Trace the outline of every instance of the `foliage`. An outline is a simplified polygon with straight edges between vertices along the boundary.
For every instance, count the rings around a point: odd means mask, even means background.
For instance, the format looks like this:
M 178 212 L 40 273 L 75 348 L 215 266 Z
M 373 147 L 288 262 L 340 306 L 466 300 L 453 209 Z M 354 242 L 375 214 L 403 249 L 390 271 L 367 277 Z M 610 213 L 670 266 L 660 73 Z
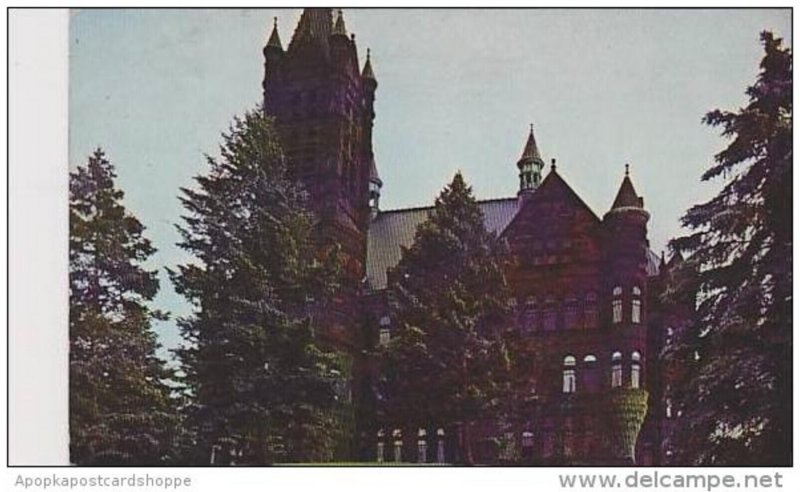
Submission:
M 165 320 L 165 314 L 147 307 L 158 291 L 157 272 L 144 269 L 143 263 L 156 252 L 149 240 L 143 236 L 144 227 L 122 204 L 124 193 L 115 186 L 115 171 L 99 148 L 88 160 L 87 164 L 70 173 L 69 198 L 70 220 L 69 226 L 70 344 L 70 460 L 78 465 L 153 465 L 171 462 L 177 420 L 167 381 L 171 374 L 156 356 L 156 338 L 151 328 L 153 320 Z
M 713 199 L 690 208 L 681 221 L 692 232 L 671 242 L 672 248 L 689 256 L 675 279 L 680 286 L 691 286 L 698 290 L 697 325 L 680 333 L 665 355 L 682 370 L 673 395 L 681 414 L 674 439 L 677 464 L 762 465 L 784 465 L 791 464 L 792 400 L 792 52 L 768 31 L 760 35 L 765 52 L 755 84 L 747 89 L 749 104 L 735 112 L 714 110 L 705 115 L 704 123 L 722 129 L 722 135 L 730 141 L 728 147 L 716 155 L 714 164 L 703 175 L 702 180 L 724 179 L 724 187 Z
M 404 425 L 458 427 L 460 434 L 461 459 L 469 464 L 472 459 L 468 433 L 470 423 L 485 415 L 495 389 L 495 378 L 502 349 L 500 332 L 508 304 L 508 291 L 501 266 L 500 249 L 495 237 L 485 230 L 483 216 L 469 188 L 459 172 L 437 199 L 428 219 L 418 227 L 413 245 L 403 251 L 401 261 L 390 274 L 389 295 L 396 329 L 383 357 L 384 364 L 379 391 L 384 400 L 383 410 L 388 421 Z
M 608 415 L 611 434 L 613 440 L 611 444 L 613 453 L 618 457 L 630 460 L 635 460 L 635 449 L 638 437 L 647 412 L 648 392 L 642 389 L 628 388 L 615 388 L 608 392 L 607 397 Z
M 250 112 L 235 120 L 228 134 L 224 134 L 220 158 L 207 157 L 209 172 L 196 178 L 199 189 L 182 189 L 186 227 L 179 227 L 183 240 L 179 245 L 196 258 L 170 273 L 177 290 L 194 304 L 195 314 L 179 322 L 186 344 L 178 352 L 185 372 L 184 383 L 193 402 L 188 409 L 188 418 L 196 432 L 198 447 L 210 456 L 213 448 L 218 463 L 263 464 L 277 462 L 314 462 L 331 460 L 338 439 L 337 390 L 342 380 L 339 355 L 321 343 L 314 318 L 323 311 L 336 285 L 336 252 L 319 252 L 312 240 L 313 217 L 306 207 L 307 196 L 289 176 L 272 120 L 257 112 Z

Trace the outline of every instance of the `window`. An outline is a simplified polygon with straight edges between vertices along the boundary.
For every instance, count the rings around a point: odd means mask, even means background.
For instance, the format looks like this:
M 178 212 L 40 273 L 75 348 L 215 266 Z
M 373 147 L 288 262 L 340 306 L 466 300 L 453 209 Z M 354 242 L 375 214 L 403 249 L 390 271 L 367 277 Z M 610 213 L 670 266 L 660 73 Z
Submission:
M 640 363 L 641 359 L 641 355 L 638 351 L 634 351 L 631 355 L 632 364 L 631 367 L 631 387 L 635 389 L 640 388 L 641 382 L 641 368 Z
M 380 328 L 379 331 L 379 345 L 383 346 L 388 344 L 391 338 L 391 334 L 389 328 L 391 324 L 391 320 L 389 316 L 385 315 L 380 318 L 379 323 Z
M 665 401 L 665 415 L 668 419 L 672 418 L 673 414 L 673 410 L 672 401 L 669 397 Z
M 394 429 L 393 433 L 394 443 L 394 461 L 398 463 L 402 461 L 402 432 L 398 429 Z
M 578 306 L 577 299 L 573 298 L 569 298 L 565 303 L 565 310 L 564 321 L 565 329 L 573 329 L 577 327 L 578 323 Z
M 417 450 L 419 463 L 427 463 L 427 449 L 426 434 L 427 434 L 425 429 L 419 429 L 418 432 Z
M 576 360 L 574 356 L 568 355 L 564 359 L 563 363 L 564 367 L 563 371 L 562 392 L 566 394 L 576 393 L 576 374 L 575 370 Z
M 632 290 L 633 297 L 632 301 L 631 322 L 637 324 L 641 322 L 641 291 L 638 287 L 634 286 Z
M 445 463 L 445 446 L 444 442 L 445 434 L 444 429 L 440 428 L 436 430 L 437 438 L 437 463 Z
M 598 316 L 597 307 L 597 295 L 592 292 L 586 295 L 585 307 L 584 314 L 584 326 L 587 328 L 593 328 L 597 326 L 597 320 Z
M 543 319 L 543 329 L 546 331 L 556 331 L 557 316 L 557 312 L 554 300 L 551 298 L 549 298 L 546 304 Z
M 632 364 L 631 369 L 631 387 L 637 390 L 640 386 L 640 364 Z
M 612 356 L 612 361 L 611 384 L 612 388 L 617 388 L 622 386 L 622 356 L 621 352 L 614 352 Z
M 536 331 L 538 314 L 537 301 L 535 297 L 531 296 L 526 298 L 523 312 L 521 318 L 522 330 L 526 333 L 530 333 Z
M 589 354 L 585 356 L 583 360 L 584 363 L 593 363 L 597 361 L 596 356 L 592 354 Z
M 384 444 L 383 440 L 384 436 L 384 432 L 382 429 L 377 432 L 377 436 L 378 442 L 377 441 L 376 460 L 378 463 L 382 463 L 384 460 Z
M 613 289 L 612 312 L 612 320 L 614 324 L 622 323 L 622 291 L 621 287 L 618 286 Z

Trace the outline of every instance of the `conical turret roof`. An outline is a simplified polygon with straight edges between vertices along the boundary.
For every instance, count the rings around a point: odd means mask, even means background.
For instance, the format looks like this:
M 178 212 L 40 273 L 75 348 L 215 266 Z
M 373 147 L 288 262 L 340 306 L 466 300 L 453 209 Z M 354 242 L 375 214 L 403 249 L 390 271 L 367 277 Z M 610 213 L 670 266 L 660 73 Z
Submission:
M 362 77 L 365 79 L 376 80 L 376 78 L 372 67 L 371 60 L 371 52 L 368 47 L 366 61 L 362 73 Z
M 274 17 L 273 29 L 270 36 L 266 46 L 270 48 L 275 48 L 282 51 L 283 49 L 281 41 L 279 35 L 277 23 L 277 17 Z
M 542 160 L 541 155 L 538 148 L 534 134 L 533 125 L 531 125 L 529 135 L 524 148 L 522 154 L 520 161 L 531 160 Z
M 611 209 L 626 208 L 630 207 L 637 208 L 643 208 L 643 199 L 637 195 L 629 175 L 629 168 L 627 164 L 625 175 Z

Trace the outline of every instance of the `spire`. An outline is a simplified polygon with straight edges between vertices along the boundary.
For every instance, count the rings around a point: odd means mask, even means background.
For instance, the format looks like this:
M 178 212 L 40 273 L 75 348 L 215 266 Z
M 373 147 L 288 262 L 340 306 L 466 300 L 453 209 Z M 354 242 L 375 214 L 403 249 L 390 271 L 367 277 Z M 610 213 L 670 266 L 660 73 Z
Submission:
M 339 35 L 347 37 L 347 31 L 344 20 L 342 10 L 337 8 L 337 17 L 333 29 L 332 35 Z
M 625 170 L 625 175 L 611 209 L 627 208 L 643 208 L 643 199 L 637 195 L 629 175 L 629 165 L 626 163 Z
M 533 124 L 531 124 L 529 134 L 521 157 L 517 163 L 519 171 L 519 193 L 528 192 L 535 190 L 541 182 L 542 169 L 544 166 L 535 138 L 533 128 Z
M 273 29 L 266 46 L 270 48 L 276 48 L 281 51 L 283 51 L 282 44 L 279 35 L 277 21 L 277 17 L 274 17 Z
M 541 156 L 538 149 L 535 138 L 533 128 L 533 123 L 530 126 L 530 132 L 525 146 L 521 157 L 520 161 L 527 159 L 541 160 Z
M 289 46 L 290 50 L 299 45 L 306 44 L 317 44 L 327 48 L 328 44 L 328 39 L 331 35 L 333 26 L 332 17 L 332 9 L 328 8 L 308 8 L 304 9 Z
M 368 47 L 366 61 L 362 73 L 362 78 L 375 81 L 376 80 L 371 63 L 371 52 Z

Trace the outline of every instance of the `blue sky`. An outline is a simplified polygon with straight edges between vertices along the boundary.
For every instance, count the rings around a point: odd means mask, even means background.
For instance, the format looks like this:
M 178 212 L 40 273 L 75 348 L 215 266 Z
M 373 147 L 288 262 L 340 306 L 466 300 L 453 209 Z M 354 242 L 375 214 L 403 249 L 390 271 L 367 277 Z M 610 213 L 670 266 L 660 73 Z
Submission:
M 463 171 L 479 199 L 515 195 L 517 188 L 516 166 L 531 122 L 545 161 L 557 157 L 559 172 L 601 217 L 613 200 L 628 161 L 635 186 L 651 215 L 649 234 L 652 248 L 658 252 L 680 231 L 679 218 L 690 205 L 713 196 L 720 183 L 701 184 L 698 177 L 725 143 L 716 130 L 701 125 L 701 117 L 712 108 L 734 109 L 746 105 L 745 88 L 754 81 L 762 54 L 758 33 L 769 28 L 791 45 L 790 10 L 562 10 L 346 9 L 347 28 L 355 34 L 362 62 L 369 46 L 378 83 L 373 149 L 384 184 L 381 206 L 387 209 L 429 204 L 457 169 Z M 277 15 L 282 41 L 286 47 L 299 17 L 300 10 L 131 10 L 75 10 L 70 23 L 70 166 L 82 164 L 94 148 L 102 146 L 117 169 L 127 207 L 141 219 L 158 250 L 149 266 L 161 269 L 162 287 L 155 304 L 177 315 L 188 313 L 188 306 L 174 291 L 162 268 L 187 261 L 188 257 L 174 245 L 179 239 L 174 224 L 180 221 L 179 187 L 192 186 L 192 177 L 206 171 L 203 153 L 214 154 L 232 118 L 260 103 L 263 72 L 262 50 Z M 171 348 L 181 342 L 173 321 L 157 326 L 164 347 Z

